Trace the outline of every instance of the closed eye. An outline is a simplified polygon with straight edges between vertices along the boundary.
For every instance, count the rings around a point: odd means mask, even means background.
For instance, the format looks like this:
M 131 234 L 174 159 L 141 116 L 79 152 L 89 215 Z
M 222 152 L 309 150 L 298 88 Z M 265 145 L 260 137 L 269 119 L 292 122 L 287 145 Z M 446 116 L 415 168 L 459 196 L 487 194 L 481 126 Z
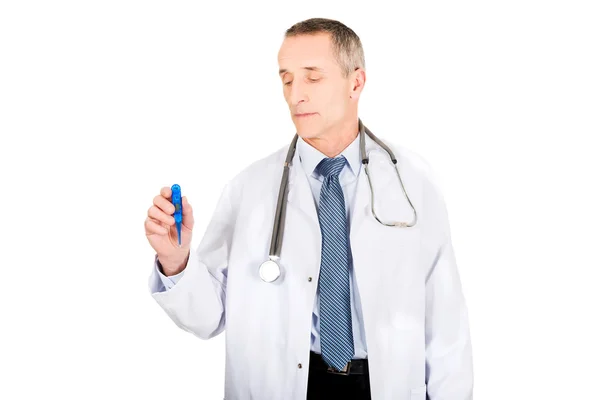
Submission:
M 320 80 L 319 78 L 315 79 L 310 78 L 308 79 L 309 81 L 314 83 L 319 81 Z M 287 86 L 291 85 L 292 81 L 288 81 L 290 82 L 285 82 L 284 85 Z

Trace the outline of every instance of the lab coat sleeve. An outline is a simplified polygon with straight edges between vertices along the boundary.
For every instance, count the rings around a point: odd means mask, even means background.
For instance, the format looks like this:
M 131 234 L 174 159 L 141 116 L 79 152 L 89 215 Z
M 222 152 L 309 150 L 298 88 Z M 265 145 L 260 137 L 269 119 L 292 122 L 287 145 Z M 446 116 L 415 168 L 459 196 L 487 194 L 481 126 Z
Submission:
M 172 277 L 161 276 L 156 257 L 148 283 L 149 290 L 152 296 L 178 327 L 203 339 L 209 339 L 221 333 L 225 328 L 225 302 L 227 278 L 227 271 L 233 224 L 233 209 L 231 201 L 231 188 L 229 183 L 223 190 L 211 219 L 200 243 L 196 249 L 191 251 L 187 264 L 181 273 Z M 169 278 L 174 278 L 171 283 Z
M 473 376 L 472 353 L 468 312 L 462 289 L 451 238 L 447 210 L 441 190 L 434 176 L 427 194 L 427 209 L 430 214 L 430 228 L 433 239 L 431 250 L 432 256 L 426 272 L 426 313 L 425 317 L 426 365 L 426 376 L 428 400 L 473 400 Z

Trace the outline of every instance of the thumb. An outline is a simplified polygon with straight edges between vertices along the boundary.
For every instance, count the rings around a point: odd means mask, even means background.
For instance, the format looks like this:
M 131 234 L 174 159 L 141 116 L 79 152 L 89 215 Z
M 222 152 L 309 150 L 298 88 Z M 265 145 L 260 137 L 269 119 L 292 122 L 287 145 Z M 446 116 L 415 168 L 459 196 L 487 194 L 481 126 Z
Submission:
M 193 210 L 191 205 L 188 201 L 186 196 L 182 196 L 182 222 L 184 226 L 191 230 L 193 228 L 194 222 Z

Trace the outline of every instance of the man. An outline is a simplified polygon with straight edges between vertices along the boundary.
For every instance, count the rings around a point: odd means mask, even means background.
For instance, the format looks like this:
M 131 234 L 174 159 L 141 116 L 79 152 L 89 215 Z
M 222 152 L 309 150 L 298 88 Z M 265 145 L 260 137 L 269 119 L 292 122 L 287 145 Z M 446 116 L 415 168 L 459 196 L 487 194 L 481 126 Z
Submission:
M 245 168 L 225 186 L 214 214 L 196 251 L 189 251 L 194 223 L 192 207 L 184 196 L 183 205 L 182 248 L 178 247 L 169 188 L 163 188 L 154 200 L 145 223 L 146 235 L 157 256 L 149 282 L 151 295 L 179 327 L 205 340 L 227 332 L 225 399 L 286 399 L 398 399 L 472 400 L 472 356 L 467 311 L 452 248 L 445 203 L 426 161 L 402 146 L 392 146 L 409 196 L 418 214 L 418 223 L 412 227 L 384 226 L 372 216 L 370 188 L 359 153 L 359 134 L 358 101 L 367 79 L 361 41 L 353 31 L 338 21 L 317 18 L 299 22 L 287 30 L 278 57 L 283 92 L 299 137 L 290 170 L 280 263 L 283 275 L 272 284 L 260 280 L 258 268 L 268 257 L 282 169 L 288 150 L 287 146 Z M 376 215 L 388 221 L 407 220 L 411 209 L 403 196 L 393 164 L 375 141 L 366 136 Z

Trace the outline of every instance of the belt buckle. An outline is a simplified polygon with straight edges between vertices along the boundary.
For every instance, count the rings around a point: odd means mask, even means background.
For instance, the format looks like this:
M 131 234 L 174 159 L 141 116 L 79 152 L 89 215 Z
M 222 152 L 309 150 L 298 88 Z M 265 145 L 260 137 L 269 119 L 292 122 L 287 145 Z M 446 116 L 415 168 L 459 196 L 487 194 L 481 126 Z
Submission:
M 334 367 L 328 366 L 327 371 L 329 373 L 335 374 L 338 375 L 349 375 L 350 371 L 350 363 L 352 362 L 347 362 L 343 369 L 339 371 L 337 371 Z

